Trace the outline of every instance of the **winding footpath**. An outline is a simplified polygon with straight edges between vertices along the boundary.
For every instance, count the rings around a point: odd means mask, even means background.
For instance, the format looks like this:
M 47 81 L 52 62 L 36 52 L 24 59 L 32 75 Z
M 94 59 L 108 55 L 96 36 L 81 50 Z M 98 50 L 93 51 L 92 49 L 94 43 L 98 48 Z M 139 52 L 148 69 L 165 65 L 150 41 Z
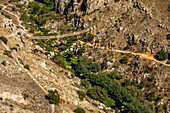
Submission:
M 147 54 L 138 53 L 136 53 L 129 51 L 120 50 L 116 49 L 111 49 L 104 47 L 99 47 L 95 46 L 94 47 L 95 43 L 94 44 L 88 43 L 82 42 L 84 41 L 79 41 L 81 45 L 82 44 L 83 44 L 96 48 L 106 51 L 110 51 L 119 53 L 130 54 L 137 56 L 141 56 L 139 57 L 142 58 L 154 61 L 157 63 L 159 63 L 166 66 L 170 67 L 170 65 L 158 60 L 153 57 L 154 56 L 146 53 Z

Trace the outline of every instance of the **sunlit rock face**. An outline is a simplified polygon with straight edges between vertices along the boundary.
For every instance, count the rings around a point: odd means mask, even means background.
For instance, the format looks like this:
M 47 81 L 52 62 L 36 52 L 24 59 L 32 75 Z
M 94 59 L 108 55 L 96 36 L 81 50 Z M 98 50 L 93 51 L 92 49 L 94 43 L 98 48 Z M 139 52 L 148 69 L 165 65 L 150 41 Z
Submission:
M 55 0 L 55 8 L 57 13 L 66 14 L 73 12 L 75 12 L 75 8 L 78 4 L 78 11 L 85 11 L 86 13 L 90 13 L 98 9 L 99 9 L 105 5 L 103 4 L 108 2 L 109 1 L 101 0 Z

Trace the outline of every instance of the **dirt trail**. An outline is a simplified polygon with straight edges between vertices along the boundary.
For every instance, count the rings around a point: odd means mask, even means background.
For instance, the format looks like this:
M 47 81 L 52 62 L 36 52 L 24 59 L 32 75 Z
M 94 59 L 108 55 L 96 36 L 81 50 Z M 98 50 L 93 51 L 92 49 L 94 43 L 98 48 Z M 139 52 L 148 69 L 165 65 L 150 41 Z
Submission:
M 82 41 L 78 41 L 81 43 L 79 44 L 83 44 L 96 48 L 101 49 L 105 51 L 111 51 L 120 53 L 131 54 L 136 56 L 140 56 L 142 58 L 152 60 L 156 62 L 164 65 L 170 67 L 170 65 L 163 62 L 155 59 L 153 56 L 153 55 L 146 53 L 144 54 L 140 53 L 136 53 L 129 51 L 120 50 L 116 49 L 111 49 L 104 47 L 99 47 L 95 46 L 96 44 L 95 43 L 91 44 L 92 43 L 88 43 L 84 44 L 86 43 Z
M 26 30 L 24 26 L 23 27 L 21 20 L 20 22 L 20 17 L 18 15 L 11 12 L 5 9 L 8 7 L 2 4 L 0 4 L 1 7 L 2 5 L 2 9 L 1 10 L 6 12 L 10 14 L 11 15 L 15 16 L 18 23 L 18 25 L 23 31 L 23 33 L 27 34 L 29 37 L 28 30 Z

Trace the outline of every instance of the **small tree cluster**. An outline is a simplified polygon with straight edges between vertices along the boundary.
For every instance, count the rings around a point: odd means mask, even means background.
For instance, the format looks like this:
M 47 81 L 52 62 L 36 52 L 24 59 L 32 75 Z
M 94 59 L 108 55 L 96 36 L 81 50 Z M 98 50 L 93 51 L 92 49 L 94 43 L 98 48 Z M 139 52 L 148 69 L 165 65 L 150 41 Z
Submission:
M 160 50 L 155 56 L 155 58 L 159 60 L 163 60 L 168 59 L 168 53 L 163 50 Z
M 48 90 L 49 94 L 47 95 L 46 96 L 46 100 L 47 98 L 50 104 L 54 104 L 58 105 L 60 102 L 60 97 L 57 91 L 57 90 L 52 91 L 54 90 Z

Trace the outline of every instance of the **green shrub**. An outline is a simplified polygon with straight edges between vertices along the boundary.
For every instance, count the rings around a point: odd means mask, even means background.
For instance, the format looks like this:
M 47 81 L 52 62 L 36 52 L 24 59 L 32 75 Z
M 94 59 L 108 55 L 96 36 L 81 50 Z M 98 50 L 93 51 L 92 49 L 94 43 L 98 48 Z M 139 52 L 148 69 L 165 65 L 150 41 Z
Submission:
M 81 81 L 81 85 L 88 89 L 89 89 L 91 85 L 89 81 L 86 79 L 82 79 Z
M 1 36 L 0 39 L 1 40 L 6 44 L 7 44 L 8 40 L 3 36 Z
M 168 59 L 168 53 L 163 50 L 160 50 L 155 56 L 156 59 L 159 60 L 163 60 Z
M 127 64 L 128 62 L 128 57 L 125 56 L 119 61 L 123 64 Z
M 52 59 L 53 62 L 62 67 L 65 67 L 63 58 L 60 56 L 54 56 Z
M 32 27 L 29 31 L 30 33 L 34 33 L 34 29 Z
M 76 113 L 85 113 L 85 110 L 82 108 L 78 107 L 73 111 Z
M 163 105 L 159 105 L 158 107 L 157 105 L 157 112 L 163 112 Z
M 10 19 L 12 18 L 8 15 L 5 15 L 5 17 Z
M 12 7 L 12 11 L 16 11 L 15 7 Z
M 20 19 L 24 21 L 25 23 L 29 21 L 29 17 L 26 13 L 25 11 L 23 14 L 22 14 Z
M 109 98 L 108 97 L 107 104 L 109 106 L 113 106 L 111 107 L 115 106 L 115 101 L 113 99 Z
M 21 8 L 24 6 L 21 4 L 16 4 L 16 7 Z
M 29 95 L 26 93 L 22 94 L 24 95 L 24 99 L 25 101 L 27 97 L 28 99 Z
M 79 91 L 81 90 L 77 91 L 78 96 L 79 94 L 79 98 L 82 102 L 83 101 L 86 95 L 84 91 Z
M 115 2 L 119 2 L 121 0 L 115 0 Z
M 91 34 L 88 34 L 87 38 L 83 40 L 86 42 L 92 41 L 94 38 L 95 37 Z
M 108 99 L 107 89 L 106 91 L 105 89 L 98 86 L 95 86 L 91 88 L 87 91 L 87 95 L 96 100 L 98 100 L 103 103 L 106 103 Z
M 91 63 L 89 67 L 89 70 L 92 70 L 90 71 L 95 73 L 100 71 L 101 70 L 101 66 L 97 63 Z
M 13 58 L 12 53 L 11 51 L 5 50 L 3 54 L 7 55 L 8 57 Z
M 82 56 L 82 55 L 85 51 L 85 47 L 81 47 L 78 51 L 77 54 L 81 56 Z
M 30 70 L 29 65 L 25 64 L 27 65 L 24 65 L 24 68 L 28 70 Z
M 58 105 L 60 102 L 60 97 L 57 91 L 57 90 L 52 91 L 54 90 L 48 90 L 49 94 L 47 96 L 46 94 L 46 99 L 48 99 L 49 103 L 52 104 Z
M 7 62 L 4 60 L 0 63 L 5 66 L 7 65 Z

